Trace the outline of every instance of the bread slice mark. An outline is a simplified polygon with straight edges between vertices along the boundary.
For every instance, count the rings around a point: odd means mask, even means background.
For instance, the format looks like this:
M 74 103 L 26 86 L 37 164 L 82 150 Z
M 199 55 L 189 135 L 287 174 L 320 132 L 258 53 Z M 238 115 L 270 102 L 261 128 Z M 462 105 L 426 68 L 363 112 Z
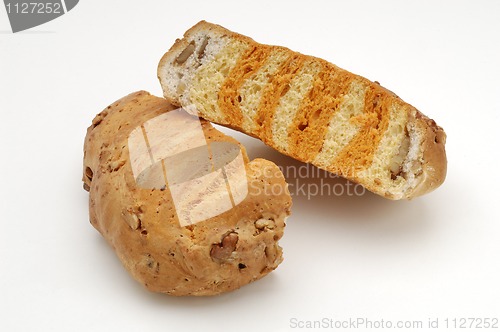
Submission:
M 256 130 L 252 133 L 262 139 L 265 143 L 272 144 L 272 124 L 275 112 L 281 98 L 287 92 L 290 87 L 290 83 L 294 77 L 303 65 L 305 60 L 304 56 L 293 52 L 290 57 L 283 63 L 269 82 L 263 92 L 259 108 L 254 120 L 256 125 Z
M 242 119 L 241 128 L 246 131 L 253 132 L 256 130 L 256 123 L 254 120 L 258 110 L 260 102 L 266 86 L 279 69 L 280 67 L 289 57 L 285 49 L 278 49 L 271 52 L 266 62 L 251 76 L 243 83 L 239 90 L 240 91 L 241 101 L 239 104 L 242 115 Z
M 364 112 L 360 115 L 352 118 L 352 121 L 360 125 L 360 130 L 347 146 L 339 153 L 328 170 L 352 180 L 363 178 L 365 183 L 374 180 L 366 178 L 365 170 L 370 167 L 373 160 L 373 156 L 379 145 L 380 141 L 388 126 L 390 117 L 389 114 L 389 104 L 393 98 L 393 95 L 386 93 L 378 86 L 370 85 L 365 94 Z
M 189 92 L 186 100 L 180 102 L 184 105 L 189 105 L 191 104 L 207 117 L 218 123 L 225 124 L 230 124 L 225 114 L 225 110 L 221 110 L 219 106 L 218 99 L 220 90 L 230 73 L 235 67 L 238 61 L 244 53 L 249 47 L 249 43 L 235 39 L 229 39 L 225 47 L 221 49 L 219 53 L 214 56 L 213 60 L 202 65 L 194 72 L 190 85 Z M 226 37 L 218 37 L 221 38 L 228 38 Z
M 341 150 L 346 147 L 356 134 L 359 132 L 360 124 L 352 120 L 355 117 L 361 115 L 364 109 L 366 86 L 356 79 L 350 83 L 348 92 L 341 98 L 338 109 L 331 118 L 327 128 L 327 132 L 324 138 L 324 142 L 320 152 L 315 157 L 314 162 L 318 167 L 325 168 L 331 165 Z
M 303 97 L 302 107 L 293 120 L 288 129 L 289 135 L 289 152 L 291 156 L 297 157 L 300 155 L 307 162 L 312 162 L 316 157 L 322 148 L 325 138 L 330 120 L 338 110 L 341 98 L 348 92 L 353 76 L 343 75 L 343 70 L 322 61 L 322 69 L 315 79 L 312 89 Z
M 226 119 L 231 125 L 240 127 L 242 125 L 243 117 L 240 105 L 242 99 L 247 97 L 239 91 L 244 82 L 250 77 L 254 75 L 263 65 L 269 56 L 271 51 L 271 47 L 256 47 L 256 45 L 252 45 L 244 52 L 223 83 L 218 94 L 219 98 L 218 99 L 219 107 L 224 113 Z
M 288 85 L 288 90 L 280 99 L 271 123 L 272 141 L 278 150 L 286 153 L 288 152 L 289 132 L 290 125 L 301 107 L 304 96 L 310 91 L 313 86 L 314 80 L 322 68 L 321 66 L 316 63 L 308 60 L 293 78 Z

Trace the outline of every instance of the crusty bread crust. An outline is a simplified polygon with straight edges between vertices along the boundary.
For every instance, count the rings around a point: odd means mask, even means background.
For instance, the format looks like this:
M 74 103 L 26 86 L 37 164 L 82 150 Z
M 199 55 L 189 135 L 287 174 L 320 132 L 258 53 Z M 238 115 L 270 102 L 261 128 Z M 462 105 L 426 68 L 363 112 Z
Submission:
M 258 138 L 280 152 L 304 162 L 310 163 L 361 184 L 371 191 L 390 199 L 410 199 L 429 192 L 441 185 L 446 177 L 447 163 L 445 149 L 446 136 L 442 128 L 389 90 L 363 77 L 349 72 L 321 59 L 301 54 L 280 46 L 262 45 L 245 36 L 235 33 L 217 25 L 201 21 L 186 32 L 183 39 L 177 40 L 159 62 L 158 76 L 164 92 L 164 97 L 172 103 L 186 108 L 193 107 L 203 118 L 232 128 Z M 185 61 L 183 54 L 193 57 L 203 55 L 199 45 L 200 35 L 210 40 L 227 41 L 234 46 L 227 53 L 236 57 L 235 64 L 226 72 L 214 70 L 210 73 L 224 76 L 213 85 L 204 85 L 205 99 L 193 80 L 182 80 L 183 76 L 195 77 L 199 71 L 208 67 L 214 63 L 214 54 L 209 60 Z M 318 156 L 325 149 L 330 121 L 341 109 L 351 113 L 348 124 L 357 131 L 349 141 L 341 144 L 339 149 L 329 160 L 327 155 Z M 243 84 L 256 80 L 256 76 L 266 65 L 266 61 L 284 52 L 288 57 L 260 88 L 258 109 L 242 109 L 246 96 L 242 91 Z M 302 99 L 285 107 L 284 113 L 289 114 L 290 120 L 284 121 L 287 133 L 285 140 L 276 135 L 277 121 L 281 120 L 276 111 L 294 85 L 294 81 L 298 76 L 303 87 L 306 83 L 304 78 L 312 76 L 307 90 L 301 89 Z M 351 96 L 356 87 L 363 91 L 363 96 L 356 99 Z M 245 123 L 245 117 L 252 117 L 253 127 Z M 358 113 L 349 111 L 349 107 L 361 107 Z M 390 130 L 395 131 L 400 136 L 391 136 Z M 184 51 L 190 47 L 194 56 Z
M 128 140 L 132 131 L 152 119 L 176 108 L 162 98 L 155 97 L 144 91 L 139 91 L 131 94 L 113 103 L 96 116 L 86 135 L 84 149 L 83 174 L 84 188 L 89 191 L 90 222 L 112 246 L 122 263 L 135 279 L 152 291 L 176 295 L 212 295 L 233 290 L 264 276 L 276 268 L 282 260 L 282 253 L 277 241 L 282 237 L 286 218 L 290 214 L 291 200 L 283 175 L 274 163 L 261 159 L 256 159 L 250 162 L 242 149 L 248 187 L 248 193 L 245 199 L 228 211 L 204 221 L 183 227 L 179 223 L 169 187 L 154 189 L 140 188 L 132 169 Z M 239 143 L 213 128 L 209 122 L 200 120 L 207 142 L 222 142 Z
M 427 117 L 420 112 L 417 112 L 414 120 L 423 138 L 420 149 L 423 155 L 422 162 L 422 173 L 417 184 L 412 191 L 408 192 L 406 198 L 410 198 L 420 196 L 429 192 L 440 186 L 445 181 L 447 170 L 447 161 L 445 149 L 446 135 L 443 129 L 437 125 L 435 121 Z

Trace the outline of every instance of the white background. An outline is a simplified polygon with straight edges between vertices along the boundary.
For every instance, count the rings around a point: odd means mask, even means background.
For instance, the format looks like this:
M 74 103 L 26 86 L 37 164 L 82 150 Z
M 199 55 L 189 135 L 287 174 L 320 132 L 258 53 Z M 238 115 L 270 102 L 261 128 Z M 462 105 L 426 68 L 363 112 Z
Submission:
M 500 263 L 499 160 L 498 133 L 500 129 L 500 1 L 241 1 L 109 1 L 85 0 L 59 19 L 24 32 L 12 34 L 4 8 L 0 8 L 0 145 L 1 149 L 0 304 L 0 331 L 257 331 L 295 331 L 290 320 L 348 319 L 423 320 L 438 318 L 442 328 L 445 318 L 500 318 Z M 412 201 L 391 202 L 372 194 L 349 196 L 296 197 L 283 240 L 285 260 L 272 274 L 235 292 L 208 298 L 177 298 L 147 292 L 127 274 L 108 245 L 88 221 L 88 194 L 82 189 L 81 174 L 84 134 L 94 115 L 115 100 L 140 88 L 161 96 L 155 70 L 160 57 L 183 32 L 203 18 L 266 43 L 284 45 L 301 52 L 318 56 L 384 85 L 437 121 L 447 131 L 448 178 L 437 191 Z M 299 165 L 252 139 L 235 132 L 231 133 L 246 145 L 251 158 L 266 157 L 281 165 Z

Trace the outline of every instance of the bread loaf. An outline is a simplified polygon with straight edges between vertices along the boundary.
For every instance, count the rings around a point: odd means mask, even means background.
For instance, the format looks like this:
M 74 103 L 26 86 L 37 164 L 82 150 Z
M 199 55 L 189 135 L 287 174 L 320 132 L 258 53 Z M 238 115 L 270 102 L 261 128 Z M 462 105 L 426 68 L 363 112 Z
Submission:
M 230 31 L 220 26 L 202 21 L 187 31 L 182 39 L 177 41 L 162 58 L 158 67 L 158 76 L 166 99 L 210 121 L 234 128 L 257 138 L 284 154 L 334 173 L 361 184 L 373 192 L 391 199 L 409 199 L 426 193 L 436 188 L 444 181 L 446 173 L 445 134 L 441 127 L 390 91 L 376 83 L 342 69 L 324 60 L 295 52 L 283 47 L 259 44 L 247 37 Z
M 213 128 L 209 122 L 192 116 L 168 103 L 165 99 L 140 91 L 129 95 L 115 102 L 97 115 L 87 132 L 84 149 L 84 188 L 89 191 L 90 222 L 110 244 L 127 270 L 150 290 L 175 295 L 211 295 L 233 290 L 264 276 L 276 268 L 282 260 L 282 251 L 277 242 L 283 235 L 285 219 L 290 213 L 291 199 L 282 174 L 276 165 L 261 158 L 249 162 L 244 149 L 236 141 Z

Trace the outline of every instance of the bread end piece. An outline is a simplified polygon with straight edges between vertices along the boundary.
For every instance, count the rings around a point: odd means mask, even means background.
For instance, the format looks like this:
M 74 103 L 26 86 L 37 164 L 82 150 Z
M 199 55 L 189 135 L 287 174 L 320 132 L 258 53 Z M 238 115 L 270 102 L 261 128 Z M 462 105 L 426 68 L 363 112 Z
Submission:
M 413 188 L 404 193 L 404 198 L 409 199 L 423 195 L 432 191 L 439 187 L 445 180 L 447 172 L 447 161 L 445 148 L 446 138 L 446 134 L 442 128 L 437 125 L 435 121 L 417 111 L 415 115 L 414 121 L 421 143 L 420 148 L 421 162 L 421 171 L 417 176 Z
M 227 126 L 258 138 L 281 153 L 337 174 L 362 185 L 369 190 L 386 198 L 396 200 L 413 198 L 429 192 L 440 186 L 445 180 L 447 163 L 445 149 L 446 136 L 442 128 L 396 95 L 379 84 L 340 68 L 324 60 L 294 52 L 284 47 L 259 44 L 250 38 L 230 31 L 220 26 L 202 21 L 187 31 L 162 58 L 158 67 L 158 76 L 166 99 L 191 111 L 210 121 Z

